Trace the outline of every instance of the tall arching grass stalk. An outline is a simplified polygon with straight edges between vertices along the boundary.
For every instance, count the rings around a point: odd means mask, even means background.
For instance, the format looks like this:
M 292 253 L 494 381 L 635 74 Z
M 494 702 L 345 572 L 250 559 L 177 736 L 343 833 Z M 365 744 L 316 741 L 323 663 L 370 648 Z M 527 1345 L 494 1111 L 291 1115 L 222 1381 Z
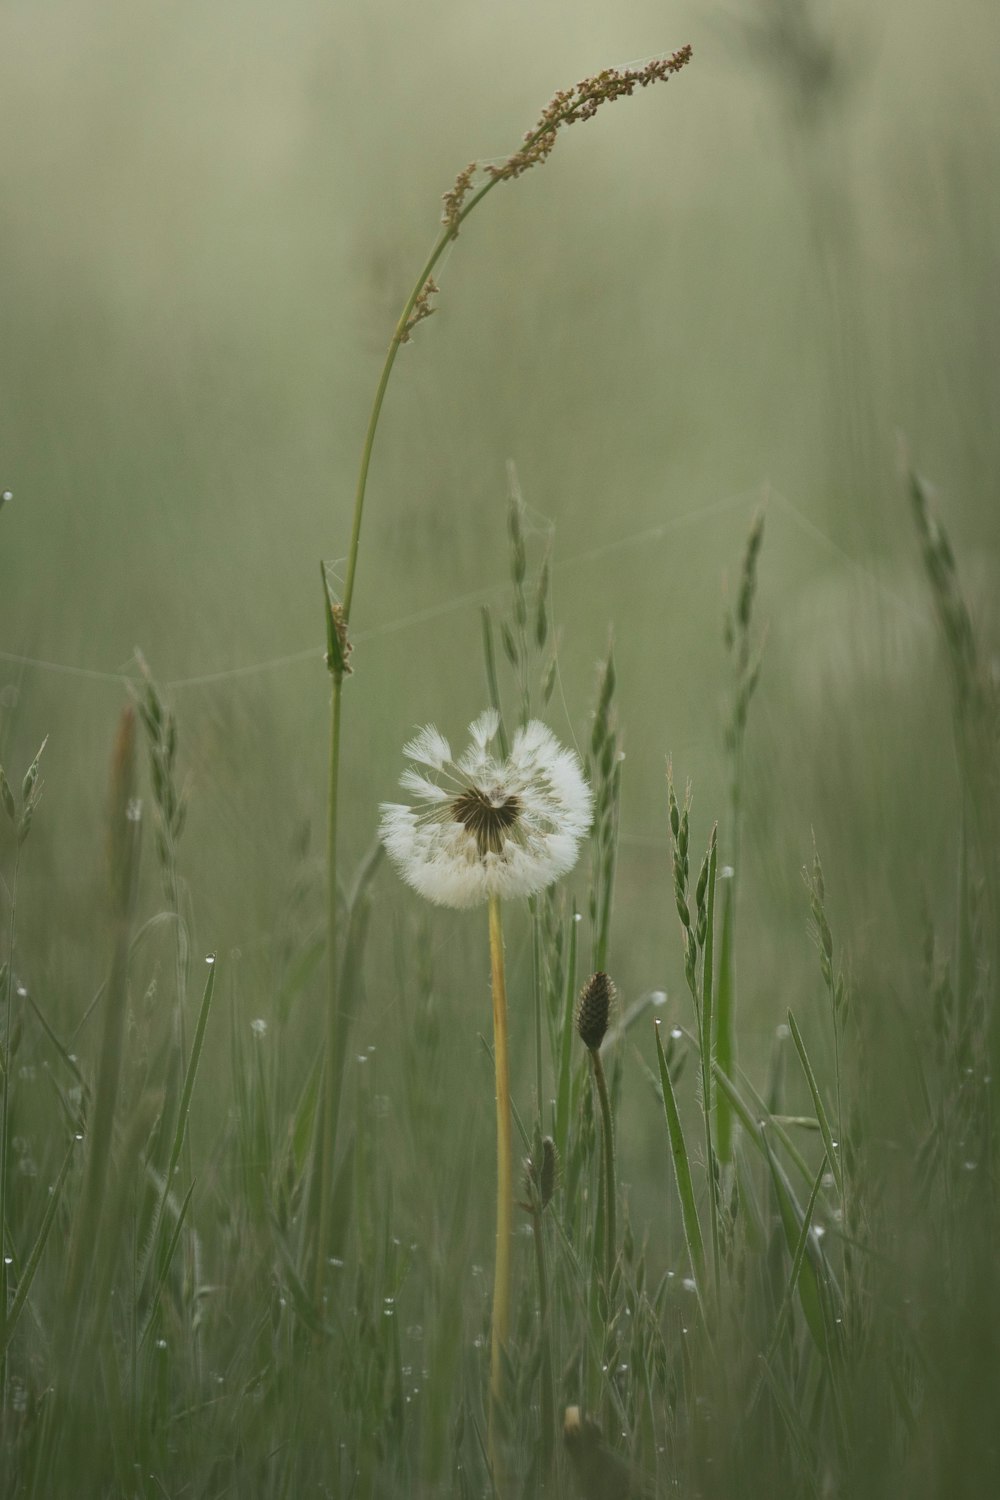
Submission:
M 408 342 L 415 327 L 434 311 L 433 299 L 439 290 L 433 277 L 440 259 L 472 212 L 500 182 L 514 180 L 549 157 L 560 131 L 573 124 L 592 118 L 599 108 L 657 82 L 666 81 L 690 62 L 693 48 L 688 46 L 634 68 L 608 68 L 555 95 L 519 148 L 501 163 L 485 166 L 478 187 L 476 162 L 463 169 L 443 199 L 442 229 L 411 290 L 392 335 L 375 393 L 361 454 L 342 600 L 334 598 L 324 572 L 327 613 L 328 662 L 331 680 L 327 839 L 327 966 L 328 985 L 325 1054 L 326 1080 L 317 1155 L 319 1169 L 318 1222 L 315 1247 L 315 1291 L 318 1304 L 322 1299 L 326 1257 L 331 1227 L 332 1184 L 338 1105 L 336 1079 L 345 1023 L 341 1008 L 338 936 L 338 805 L 343 678 L 350 673 L 348 627 L 353 603 L 364 505 L 374 443 L 391 374 L 401 345 Z

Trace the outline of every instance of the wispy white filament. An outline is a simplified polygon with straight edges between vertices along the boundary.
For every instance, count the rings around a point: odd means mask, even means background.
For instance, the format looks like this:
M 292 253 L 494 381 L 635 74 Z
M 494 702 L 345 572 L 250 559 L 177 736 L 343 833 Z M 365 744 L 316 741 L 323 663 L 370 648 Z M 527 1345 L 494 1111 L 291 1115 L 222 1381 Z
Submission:
M 499 729 L 499 716 L 490 708 L 469 727 L 470 744 L 458 759 L 453 758 L 448 741 L 432 726 L 424 727 L 404 748 L 404 754 L 422 768 L 407 767 L 400 784 L 417 799 L 413 804 L 382 804 L 379 835 L 402 878 L 433 903 L 460 908 L 485 903 L 492 894 L 505 899 L 535 894 L 569 871 L 576 861 L 579 844 L 591 825 L 593 799 L 576 754 L 560 746 L 551 731 L 536 720 L 516 732 L 508 758 L 500 761 L 490 749 Z

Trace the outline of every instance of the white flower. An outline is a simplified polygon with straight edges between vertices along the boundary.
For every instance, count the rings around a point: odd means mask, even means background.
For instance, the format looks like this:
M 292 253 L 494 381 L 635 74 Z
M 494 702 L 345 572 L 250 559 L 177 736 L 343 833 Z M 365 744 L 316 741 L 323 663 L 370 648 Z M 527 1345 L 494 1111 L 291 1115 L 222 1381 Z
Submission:
M 516 732 L 508 759 L 501 761 L 489 749 L 499 729 L 499 715 L 491 708 L 470 725 L 471 744 L 459 759 L 454 759 L 448 742 L 434 726 L 427 726 L 404 747 L 404 754 L 418 765 L 405 770 L 399 783 L 416 797 L 414 805 L 383 804 L 379 835 L 403 879 L 429 900 L 459 909 L 479 904 L 494 896 L 506 898 L 535 894 L 569 871 L 576 861 L 579 842 L 590 828 L 593 798 L 575 754 L 561 747 L 549 729 L 535 720 Z

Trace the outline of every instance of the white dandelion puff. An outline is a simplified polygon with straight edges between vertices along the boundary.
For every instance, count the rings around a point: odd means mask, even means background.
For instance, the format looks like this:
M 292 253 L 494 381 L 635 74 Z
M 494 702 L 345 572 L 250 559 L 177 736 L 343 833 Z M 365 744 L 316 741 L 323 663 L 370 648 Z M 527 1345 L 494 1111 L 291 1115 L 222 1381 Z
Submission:
M 382 804 L 380 836 L 401 877 L 422 895 L 438 904 L 460 908 L 481 904 L 493 897 L 504 899 L 535 894 L 568 872 L 576 862 L 579 844 L 591 826 L 593 798 L 576 754 L 562 747 L 548 728 L 534 720 L 515 733 L 509 756 L 503 761 L 491 749 L 499 727 L 499 714 L 490 708 L 470 725 L 470 746 L 455 760 L 448 742 L 433 726 L 426 726 L 404 748 L 404 755 L 438 775 L 439 780 L 409 766 L 401 776 L 401 786 L 416 797 L 414 804 Z

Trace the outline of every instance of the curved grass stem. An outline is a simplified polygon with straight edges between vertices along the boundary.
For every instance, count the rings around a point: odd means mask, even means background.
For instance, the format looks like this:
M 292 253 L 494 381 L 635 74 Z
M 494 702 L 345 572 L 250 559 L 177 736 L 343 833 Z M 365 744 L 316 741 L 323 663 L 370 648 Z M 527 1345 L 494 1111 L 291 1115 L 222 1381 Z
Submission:
M 347 631 L 353 602 L 365 498 L 373 449 L 388 385 L 400 346 L 407 341 L 415 324 L 430 311 L 429 298 L 437 290 L 431 278 L 442 256 L 469 216 L 500 182 L 515 180 L 532 166 L 546 159 L 562 126 L 590 119 L 600 106 L 671 76 L 689 63 L 692 49 L 687 45 L 669 57 L 655 59 L 638 70 L 608 69 L 556 96 L 518 149 L 501 167 L 486 167 L 487 180 L 472 191 L 473 165 L 460 174 L 453 191 L 445 196 L 445 222 L 414 284 L 391 337 L 375 393 L 362 448 L 338 627 L 343 633 L 344 657 L 339 665 L 332 663 L 333 693 L 329 763 L 328 842 L 328 987 L 326 1041 L 326 1091 L 320 1126 L 323 1134 L 316 1157 L 320 1170 L 318 1226 L 315 1247 L 317 1296 L 321 1288 L 329 1237 L 329 1222 L 339 1089 L 335 1081 L 343 1048 L 343 1019 L 340 1012 L 340 975 L 337 954 L 337 822 L 342 682 L 347 649 Z

